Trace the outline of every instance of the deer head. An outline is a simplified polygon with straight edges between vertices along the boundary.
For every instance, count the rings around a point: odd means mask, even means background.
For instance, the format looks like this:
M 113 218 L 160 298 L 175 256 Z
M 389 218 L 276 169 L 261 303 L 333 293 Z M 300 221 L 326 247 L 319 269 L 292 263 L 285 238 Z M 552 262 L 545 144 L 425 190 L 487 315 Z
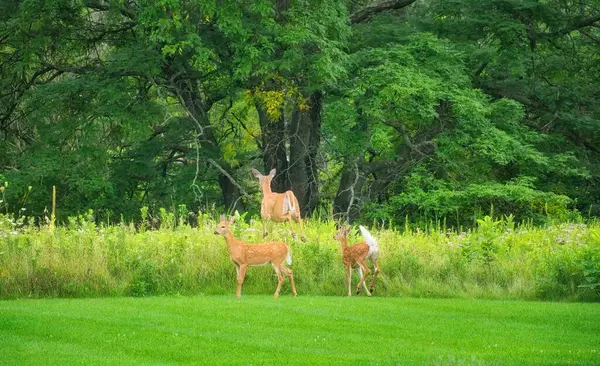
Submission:
M 347 239 L 347 234 L 348 236 L 349 231 L 348 227 L 342 224 L 340 228 L 334 237 L 334 239 L 340 241 L 344 239 Z
M 261 217 L 263 221 L 263 232 L 264 236 L 268 236 L 267 227 L 267 221 L 272 220 L 276 222 L 288 221 L 292 236 L 296 239 L 296 235 L 292 227 L 292 221 L 298 222 L 300 226 L 301 241 L 307 241 L 303 233 L 302 222 L 298 200 L 294 194 L 293 191 L 289 190 L 283 193 L 274 193 L 271 189 L 271 182 L 276 173 L 276 169 L 272 169 L 267 176 L 263 175 L 256 169 L 252 169 L 253 175 L 258 178 L 263 196 L 261 203 Z
M 235 219 L 234 215 L 228 220 L 227 220 L 225 215 L 221 215 L 220 220 L 214 232 L 215 235 L 227 236 L 226 235 L 231 232 L 229 228 L 229 225 L 234 223 Z
M 263 175 L 257 170 L 253 168 L 252 167 L 252 172 L 255 177 L 259 179 L 259 183 L 263 192 L 263 193 L 272 191 L 270 190 L 271 182 L 274 177 L 276 173 L 276 169 L 272 169 L 267 176 Z

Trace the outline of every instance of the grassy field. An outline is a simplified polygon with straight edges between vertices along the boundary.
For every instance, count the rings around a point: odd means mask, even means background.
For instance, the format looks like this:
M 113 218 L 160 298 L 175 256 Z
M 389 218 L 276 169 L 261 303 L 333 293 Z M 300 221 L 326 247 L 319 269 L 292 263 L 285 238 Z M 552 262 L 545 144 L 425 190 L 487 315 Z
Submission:
M 75 219 L 53 231 L 44 226 L 28 225 L 0 215 L 0 299 L 57 297 L 61 298 L 178 295 L 230 295 L 235 287 L 235 272 L 223 238 L 213 235 L 217 223 L 209 214 L 200 215 L 196 226 L 166 224 L 155 230 L 131 224 L 99 225 L 85 218 Z M 600 301 L 600 223 L 559 224 L 545 227 L 535 227 L 525 224 L 517 225 L 508 218 L 493 219 L 486 216 L 475 228 L 464 231 L 434 229 L 422 230 L 405 227 L 370 227 L 371 232 L 377 237 L 381 249 L 380 264 L 382 272 L 377 288 L 377 296 L 396 296 L 509 300 Z M 289 242 L 293 256 L 293 269 L 299 291 L 305 295 L 337 296 L 344 294 L 344 274 L 339 245 L 333 238 L 336 231 L 334 222 L 312 219 L 305 222 L 306 243 L 291 239 L 286 225 L 272 225 L 268 239 Z M 268 294 L 274 292 L 275 284 L 272 268 L 254 268 L 249 271 L 243 292 L 249 295 Z M 262 243 L 262 222 L 254 220 L 240 220 L 232 227 L 236 236 L 251 243 Z M 362 239 L 355 230 L 350 239 L 351 244 Z
M 240 300 L 227 296 L 14 300 L 0 302 L 0 364 L 170 364 L 189 363 L 212 364 L 372 364 L 485 365 L 566 364 L 585 365 L 600 364 L 600 308 L 599 304 L 443 299 L 336 297 L 290 296 L 286 294 L 277 300 L 269 296 L 245 296 Z

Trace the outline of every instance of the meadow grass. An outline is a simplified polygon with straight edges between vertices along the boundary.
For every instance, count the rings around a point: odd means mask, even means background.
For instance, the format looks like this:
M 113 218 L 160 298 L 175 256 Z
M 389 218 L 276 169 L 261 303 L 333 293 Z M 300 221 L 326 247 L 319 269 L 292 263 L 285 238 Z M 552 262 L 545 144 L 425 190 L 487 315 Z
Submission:
M 0 298 L 84 297 L 175 295 L 214 295 L 235 293 L 235 270 L 229 258 L 224 239 L 213 234 L 217 222 L 207 214 L 199 216 L 195 227 L 164 220 L 161 229 L 152 230 L 130 224 L 100 225 L 85 217 L 75 218 L 51 232 L 45 227 L 15 223 L 10 217 L 0 216 Z M 599 301 L 600 294 L 600 224 L 570 223 L 544 227 L 517 226 L 509 218 L 497 219 L 486 217 L 473 230 L 459 231 L 435 229 L 421 230 L 404 227 L 380 228 L 372 227 L 371 231 L 378 239 L 381 250 L 380 264 L 382 271 L 375 294 L 379 296 L 392 296 L 472 298 L 515 300 Z M 345 294 L 344 277 L 339 244 L 333 239 L 336 229 L 333 221 L 305 220 L 306 244 L 291 238 L 286 224 L 271 224 L 269 238 L 263 239 L 261 222 L 256 220 L 240 220 L 232 227 L 237 237 L 250 243 L 277 240 L 289 242 L 293 257 L 293 269 L 299 293 L 306 295 L 341 295 Z M 249 268 L 243 294 L 273 294 L 276 283 L 272 267 Z M 362 240 L 356 229 L 350 236 L 350 244 Z
M 287 294 L 276 300 L 271 296 L 245 296 L 239 300 L 231 296 L 164 297 L 81 299 L 31 299 L 0 301 L 0 362 L 4 365 L 51 364 L 241 364 L 252 365 L 275 364 L 347 364 L 398 365 L 417 364 L 440 365 L 527 365 L 531 364 L 592 365 L 600 363 L 600 345 L 597 338 L 600 333 L 600 306 L 593 304 L 454 299 L 335 297 L 301 296 L 294 298 Z

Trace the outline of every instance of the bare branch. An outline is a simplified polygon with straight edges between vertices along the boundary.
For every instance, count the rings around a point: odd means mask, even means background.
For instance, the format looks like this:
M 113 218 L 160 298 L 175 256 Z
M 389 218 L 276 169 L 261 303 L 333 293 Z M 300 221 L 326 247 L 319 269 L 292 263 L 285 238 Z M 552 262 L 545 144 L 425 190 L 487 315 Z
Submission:
M 214 160 L 209 158 L 207 161 L 220 171 L 224 176 L 228 178 L 233 185 L 237 187 L 242 194 L 249 200 L 250 200 L 251 202 L 252 198 L 230 174 L 224 169 L 215 161 Z
M 349 221 L 350 216 L 350 212 L 356 198 L 354 189 L 357 183 L 359 178 L 359 174 L 358 165 L 356 161 L 355 160 L 354 165 L 355 175 L 353 183 L 351 184 L 349 188 L 350 192 L 350 200 L 347 209 L 345 213 L 346 219 L 346 221 Z

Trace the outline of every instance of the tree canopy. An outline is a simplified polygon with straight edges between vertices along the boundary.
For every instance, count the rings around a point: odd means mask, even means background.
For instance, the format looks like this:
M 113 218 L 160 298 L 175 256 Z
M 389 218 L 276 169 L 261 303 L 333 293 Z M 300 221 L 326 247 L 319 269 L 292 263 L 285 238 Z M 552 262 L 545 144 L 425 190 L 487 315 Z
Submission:
M 469 224 L 482 209 L 538 221 L 551 214 L 568 219 L 573 210 L 598 217 L 600 190 L 600 1 L 516 0 L 297 0 L 220 1 L 190 0 L 132 1 L 110 0 L 3 1 L 0 12 L 0 211 L 42 217 L 50 202 L 51 186 L 57 186 L 60 219 L 93 209 L 98 219 L 115 218 L 137 219 L 143 206 L 157 214 L 160 208 L 257 212 L 261 193 L 249 169 L 278 170 L 272 186 L 275 191 L 294 190 L 305 216 L 317 212 L 349 220 L 448 220 L 451 225 Z

